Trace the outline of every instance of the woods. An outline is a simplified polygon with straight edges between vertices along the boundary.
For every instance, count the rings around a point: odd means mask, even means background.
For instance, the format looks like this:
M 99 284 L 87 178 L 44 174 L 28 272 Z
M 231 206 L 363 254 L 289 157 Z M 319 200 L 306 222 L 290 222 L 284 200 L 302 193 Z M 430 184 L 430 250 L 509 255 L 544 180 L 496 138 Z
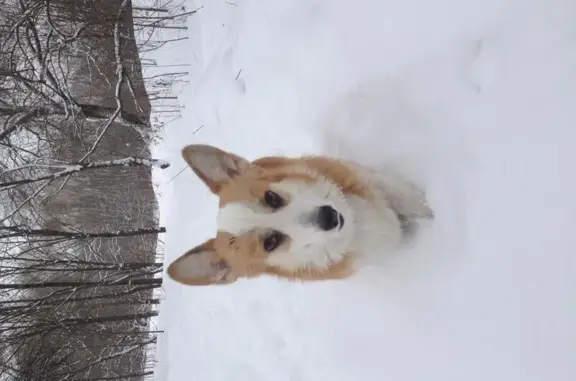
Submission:
M 158 207 L 151 171 L 167 168 L 170 163 L 151 157 L 150 147 L 164 126 L 179 115 L 180 108 L 173 94 L 173 85 L 186 79 L 186 72 L 169 71 L 141 56 L 185 37 L 166 37 L 162 31 L 184 31 L 189 13 L 179 4 L 157 1 L 137 2 L 110 0 L 0 0 L 0 380 L 150 380 L 153 374 L 154 346 L 159 333 L 150 320 L 158 314 L 162 281 L 161 234 L 166 230 L 158 224 Z M 152 75 L 145 77 L 147 66 L 157 69 Z

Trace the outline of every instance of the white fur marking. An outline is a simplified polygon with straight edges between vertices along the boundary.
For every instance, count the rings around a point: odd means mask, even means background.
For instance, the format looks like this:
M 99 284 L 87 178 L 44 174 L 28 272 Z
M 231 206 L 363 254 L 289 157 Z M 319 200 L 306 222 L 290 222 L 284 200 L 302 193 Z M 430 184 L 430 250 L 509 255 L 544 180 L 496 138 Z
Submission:
M 251 209 L 246 205 L 242 203 L 230 203 L 219 209 L 217 223 L 219 231 L 223 231 L 235 236 L 239 236 L 249 232 L 258 226 L 258 214 Z

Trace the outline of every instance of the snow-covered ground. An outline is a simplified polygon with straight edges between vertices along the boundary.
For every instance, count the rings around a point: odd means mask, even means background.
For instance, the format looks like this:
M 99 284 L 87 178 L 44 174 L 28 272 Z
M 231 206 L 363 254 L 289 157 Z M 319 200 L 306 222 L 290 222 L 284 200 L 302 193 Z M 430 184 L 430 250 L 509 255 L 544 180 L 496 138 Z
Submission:
M 225 287 L 185 287 L 166 279 L 160 323 L 165 332 L 158 349 L 157 380 L 245 381 L 463 381 L 571 381 L 576 379 L 576 153 L 576 3 L 572 0 L 331 0 L 190 0 L 187 9 L 203 7 L 189 21 L 191 39 L 182 54 L 192 65 L 192 82 L 183 93 L 184 118 L 169 126 L 155 156 L 173 163 L 162 175 L 161 216 L 167 227 L 165 257 L 167 263 L 215 233 L 216 200 L 189 169 L 168 183 L 184 166 L 179 150 L 189 143 L 209 143 L 251 158 L 269 154 L 329 153 L 369 163 L 392 162 L 426 187 L 437 219 L 423 230 L 413 246 L 387 258 L 380 267 L 368 269 L 349 281 L 296 284 L 269 278 L 239 282 Z

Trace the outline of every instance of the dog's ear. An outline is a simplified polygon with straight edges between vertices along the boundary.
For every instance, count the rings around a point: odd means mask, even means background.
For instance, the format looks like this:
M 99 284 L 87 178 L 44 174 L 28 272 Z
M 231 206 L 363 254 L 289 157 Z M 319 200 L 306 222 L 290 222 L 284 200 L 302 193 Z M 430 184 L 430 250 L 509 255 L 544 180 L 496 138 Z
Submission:
M 184 159 L 191 168 L 202 180 L 210 189 L 214 193 L 218 194 L 222 186 L 236 176 L 243 174 L 248 168 L 250 164 L 247 160 L 238 156 L 208 145 L 188 145 L 182 151 L 182 155 Z
M 194 286 L 218 284 L 227 284 L 235 282 L 237 278 L 233 276 L 230 267 L 225 261 L 218 257 L 214 249 L 214 239 L 211 239 L 200 245 L 194 248 L 172 262 L 168 267 L 167 272 L 171 279 L 181 284 Z

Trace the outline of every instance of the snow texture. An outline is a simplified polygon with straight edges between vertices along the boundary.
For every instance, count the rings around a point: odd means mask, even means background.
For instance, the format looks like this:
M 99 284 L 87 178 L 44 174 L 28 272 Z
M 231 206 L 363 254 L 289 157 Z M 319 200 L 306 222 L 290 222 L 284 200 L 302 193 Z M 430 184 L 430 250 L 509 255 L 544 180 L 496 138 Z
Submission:
M 212 144 L 252 159 L 265 155 L 331 154 L 373 165 L 391 165 L 426 187 L 437 220 L 421 230 L 413 244 L 351 280 L 306 284 L 291 283 L 270 278 L 237 282 L 231 286 L 187 288 L 167 279 L 159 324 L 165 331 L 158 348 L 157 380 L 248 381 L 436 381 L 571 381 L 576 379 L 576 200 L 576 106 L 576 2 L 569 0 L 403 0 L 333 0 L 235 1 L 207 0 L 187 3 L 187 10 L 202 7 L 190 20 L 190 46 L 179 55 L 192 64 L 192 82 L 181 97 L 186 107 L 183 119 L 169 126 L 156 154 L 174 164 L 162 174 L 161 218 L 167 227 L 165 257 L 167 263 L 215 233 L 217 201 L 189 169 L 168 183 L 185 165 L 179 150 L 191 143 Z

